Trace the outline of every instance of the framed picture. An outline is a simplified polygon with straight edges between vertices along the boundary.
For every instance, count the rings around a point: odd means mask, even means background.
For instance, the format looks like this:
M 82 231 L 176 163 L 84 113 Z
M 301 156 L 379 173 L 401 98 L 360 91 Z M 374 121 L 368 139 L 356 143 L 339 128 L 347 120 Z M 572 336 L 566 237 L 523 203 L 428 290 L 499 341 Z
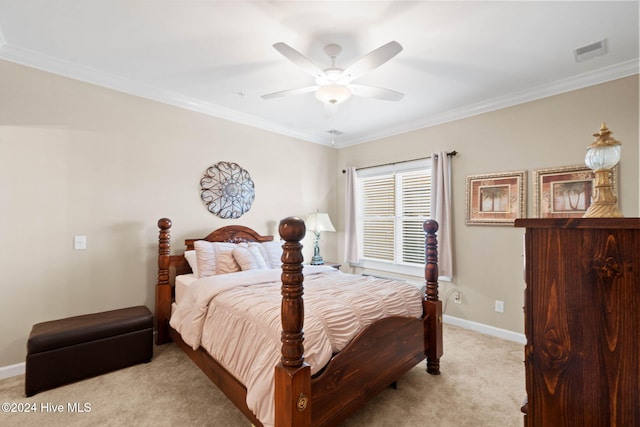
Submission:
M 526 213 L 526 172 L 522 171 L 466 176 L 466 196 L 467 200 L 466 219 L 466 224 L 493 225 L 511 225 L 516 218 L 525 217 Z
M 578 218 L 583 216 L 590 205 L 593 192 L 594 172 L 585 165 L 573 166 L 534 170 L 535 187 L 534 198 L 534 208 L 537 218 Z M 611 180 L 614 193 L 617 193 L 616 187 L 617 165 L 613 170 Z

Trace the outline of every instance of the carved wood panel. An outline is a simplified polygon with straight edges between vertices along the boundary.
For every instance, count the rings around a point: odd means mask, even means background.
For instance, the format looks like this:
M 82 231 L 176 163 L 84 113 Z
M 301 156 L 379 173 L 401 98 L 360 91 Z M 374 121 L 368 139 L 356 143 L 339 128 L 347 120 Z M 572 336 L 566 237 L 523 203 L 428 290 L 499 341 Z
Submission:
M 640 426 L 640 313 L 640 219 L 622 219 L 623 228 L 612 227 L 622 220 L 609 223 L 603 219 L 571 221 L 551 227 L 543 221 L 526 220 L 526 244 L 525 333 L 527 337 L 525 352 L 528 403 L 527 426 Z

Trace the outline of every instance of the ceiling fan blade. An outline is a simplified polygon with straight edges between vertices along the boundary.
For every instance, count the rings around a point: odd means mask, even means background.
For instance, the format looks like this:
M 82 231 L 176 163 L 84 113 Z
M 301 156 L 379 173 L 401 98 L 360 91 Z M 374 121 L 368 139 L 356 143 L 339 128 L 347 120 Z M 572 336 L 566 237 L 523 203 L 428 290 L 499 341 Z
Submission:
M 354 95 L 371 98 L 379 99 L 389 101 L 397 101 L 401 100 L 404 96 L 404 94 L 399 92 L 388 89 L 380 88 L 369 86 L 350 84 L 349 87 Z
M 271 99 L 286 96 L 302 94 L 316 91 L 320 86 L 310 86 L 308 87 L 298 88 L 285 90 L 264 95 L 260 96 L 264 99 Z
M 324 71 L 305 56 L 299 52 L 288 45 L 282 42 L 278 42 L 273 45 L 275 49 L 292 62 L 314 77 L 321 77 L 325 75 Z
M 392 41 L 370 52 L 359 59 L 347 68 L 345 70 L 342 74 L 349 81 L 354 80 L 373 70 L 391 59 L 403 50 L 402 46 L 397 41 Z

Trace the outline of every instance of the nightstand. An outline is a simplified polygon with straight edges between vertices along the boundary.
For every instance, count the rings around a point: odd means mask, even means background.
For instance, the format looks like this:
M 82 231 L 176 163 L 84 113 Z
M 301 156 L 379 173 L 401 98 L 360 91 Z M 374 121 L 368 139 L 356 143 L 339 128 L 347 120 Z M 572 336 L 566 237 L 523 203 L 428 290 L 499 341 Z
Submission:
M 323 265 L 331 266 L 332 267 L 339 270 L 341 266 L 341 264 L 332 262 L 325 262 Z
M 319 266 L 321 265 L 328 266 L 329 266 L 339 270 L 341 266 L 341 264 L 328 261 L 326 261 L 322 264 L 315 264 Z M 314 264 L 309 264 L 312 265 Z

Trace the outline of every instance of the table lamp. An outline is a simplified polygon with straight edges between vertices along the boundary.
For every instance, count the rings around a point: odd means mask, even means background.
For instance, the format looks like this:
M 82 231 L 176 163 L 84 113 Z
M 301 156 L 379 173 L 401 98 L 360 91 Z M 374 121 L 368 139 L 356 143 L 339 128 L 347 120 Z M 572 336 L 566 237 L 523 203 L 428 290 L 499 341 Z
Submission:
M 611 177 L 612 170 L 620 160 L 621 148 L 620 142 L 611 137 L 611 132 L 603 121 L 599 132 L 593 135 L 596 139 L 593 143 L 588 146 L 585 159 L 585 163 L 589 168 L 593 170 L 595 175 L 593 192 L 591 204 L 583 216 L 592 218 L 599 217 L 623 217 L 617 205 L 617 197 L 614 193 L 612 188 Z
M 310 263 L 312 265 L 320 265 L 324 264 L 323 258 L 320 254 L 319 246 L 320 232 L 326 231 L 335 232 L 335 229 L 327 213 L 317 213 L 310 214 L 306 221 L 306 227 L 308 231 L 312 231 L 315 235 L 314 246 L 314 253 Z

